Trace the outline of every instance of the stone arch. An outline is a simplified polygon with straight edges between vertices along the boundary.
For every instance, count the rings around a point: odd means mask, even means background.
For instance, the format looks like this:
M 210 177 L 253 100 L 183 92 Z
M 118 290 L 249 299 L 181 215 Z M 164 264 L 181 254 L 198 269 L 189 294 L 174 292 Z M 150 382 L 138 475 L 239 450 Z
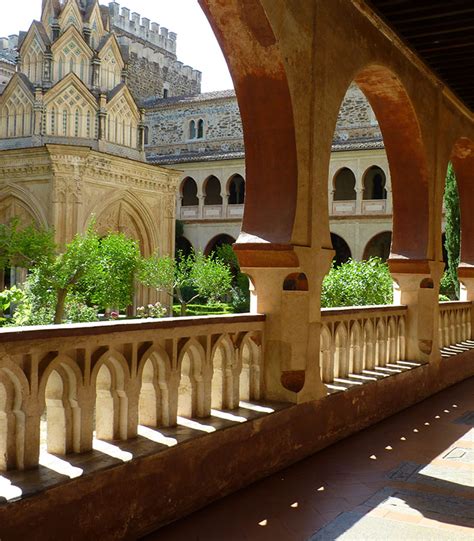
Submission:
M 387 355 L 386 346 L 387 342 L 386 337 L 386 327 L 385 323 L 381 317 L 376 324 L 376 351 L 375 353 L 376 365 L 382 367 L 386 365 L 386 359 Z
M 350 168 L 346 167 L 341 167 L 335 174 L 333 178 L 334 201 L 351 200 L 356 200 L 356 192 L 355 188 L 356 184 L 356 178 L 354 172 Z
M 213 348 L 211 354 L 212 369 L 211 396 L 211 407 L 215 409 L 233 409 L 238 406 L 239 398 L 239 389 L 238 385 L 239 381 L 235 369 L 235 353 L 233 344 L 228 335 L 225 334 L 220 336 Z
M 363 259 L 367 260 L 371 257 L 380 257 L 383 261 L 387 260 L 390 254 L 390 248 L 392 240 L 392 233 L 389 231 L 385 231 L 377 234 L 369 240 L 364 250 Z
M 374 112 L 380 127 L 389 164 L 393 197 L 393 236 L 390 259 L 400 258 L 419 260 L 425 260 L 429 257 L 430 247 L 429 229 L 430 213 L 430 195 L 429 174 L 426 153 L 420 126 L 415 109 L 406 89 L 397 74 L 387 67 L 377 64 L 371 64 L 360 70 L 354 80 L 368 100 Z M 411 197 L 405 197 L 408 192 Z
M 386 178 L 385 173 L 381 167 L 374 165 L 366 170 L 363 176 L 363 200 L 378 200 L 387 199 Z
M 371 320 L 367 320 L 364 325 L 363 330 L 363 349 L 364 347 L 363 356 L 363 369 L 373 369 L 375 366 L 375 343 L 374 326 Z
M 219 247 L 225 244 L 233 245 L 235 242 L 234 238 L 227 234 L 219 234 L 211 239 L 208 243 L 204 251 L 204 255 L 208 256 Z
M 83 374 L 74 360 L 64 355 L 60 355 L 50 361 L 41 377 L 38 393 L 42 412 L 46 412 L 47 442 L 47 450 L 51 453 L 63 455 L 73 452 L 81 452 L 81 407 L 79 395 L 83 385 Z
M 350 248 L 346 241 L 340 236 L 334 233 L 331 233 L 331 239 L 333 247 L 335 251 L 334 262 L 335 266 L 339 266 L 344 263 L 348 261 L 352 256 Z
M 19 186 L 8 184 L 0 189 L 0 223 L 5 223 L 17 216 L 28 225 L 33 224 L 40 227 L 47 227 L 48 223 L 47 219 L 40 203 L 29 191 Z
M 0 471 L 15 469 L 23 469 L 25 465 L 25 451 L 27 435 L 26 430 L 26 418 L 27 398 L 29 394 L 29 384 L 24 372 L 13 363 L 3 359 L 0 363 Z
M 283 291 L 309 291 L 309 285 L 308 280 L 306 274 L 302 273 L 292 273 L 286 277 L 283 283 Z
M 143 355 L 139 363 L 138 372 L 138 379 L 141 383 L 139 398 L 139 424 L 150 427 L 165 426 L 173 426 L 176 422 L 176 408 L 177 404 L 173 397 L 173 390 L 171 387 L 171 374 L 172 370 L 170 358 L 165 350 L 158 345 L 154 345 L 147 350 Z
M 204 201 L 204 205 L 222 205 L 223 199 L 221 194 L 222 190 L 221 182 L 215 175 L 211 175 L 203 182 Z
M 329 328 L 324 324 L 321 329 L 320 348 L 320 366 L 321 378 L 324 383 L 332 383 L 334 376 L 334 355 L 332 345 L 332 336 Z
M 335 347 L 334 356 L 334 377 L 347 377 L 349 370 L 349 358 L 348 353 L 349 347 L 349 339 L 347 329 L 344 323 L 339 323 L 337 326 L 334 337 L 334 343 Z
M 390 317 L 388 321 L 387 328 L 387 353 L 386 357 L 389 363 L 396 363 L 398 360 L 398 331 L 396 322 L 394 317 Z
M 198 0 L 208 18 L 225 56 L 233 79 L 242 119 L 246 154 L 246 176 L 247 184 L 246 203 L 241 235 L 238 242 L 248 244 L 247 249 L 258 248 L 259 243 L 287 245 L 291 242 L 297 199 L 297 162 L 295 132 L 292 103 L 282 54 L 262 4 L 261 0 L 215 2 L 211 0 Z M 232 20 L 232 32 L 228 32 L 228 26 L 224 22 Z M 261 156 L 273 156 L 270 161 L 261 160 Z
M 199 206 L 199 199 L 197 195 L 198 191 L 197 184 L 193 177 L 189 177 L 184 178 L 180 186 L 180 194 L 182 198 L 182 206 Z
M 148 208 L 131 193 L 127 192 L 119 194 L 93 210 L 88 220 L 89 222 L 95 215 L 96 219 L 96 228 L 99 234 L 104 236 L 111 232 L 122 232 L 133 239 L 138 241 L 142 255 L 149 256 L 154 253 L 159 245 L 156 228 L 156 222 Z
M 358 374 L 362 372 L 363 368 L 363 352 L 362 329 L 359 322 L 355 321 L 352 326 L 350 332 L 350 340 L 349 363 L 349 368 L 348 366 L 349 373 L 354 373 Z
M 177 255 L 180 251 L 181 252 L 186 256 L 190 255 L 194 250 L 194 248 L 191 242 L 185 237 L 184 236 L 180 236 L 175 242 L 175 251 Z
M 228 200 L 228 205 L 241 205 L 245 203 L 245 181 L 243 177 L 239 174 L 235 174 L 230 177 L 227 183 L 226 191 L 229 195 Z
M 206 356 L 205 351 L 201 344 L 195 339 L 191 338 L 186 343 L 181 350 L 178 359 L 178 363 L 180 378 L 178 392 L 178 416 L 190 418 L 193 417 L 207 417 L 210 413 L 210 398 L 208 377 L 206 367 Z
M 261 397 L 261 379 L 262 375 L 261 366 L 261 346 L 258 346 L 254 340 L 251 333 L 247 333 L 241 343 L 239 350 L 239 356 L 241 368 L 240 373 L 240 398 L 243 400 L 259 400 Z
M 474 212 L 474 197 L 472 193 L 472 189 L 474 178 L 474 141 L 465 137 L 461 137 L 454 144 L 451 156 L 451 161 L 456 177 L 459 194 L 461 229 L 461 246 L 459 276 L 461 280 L 465 276 L 474 276 L 474 241 L 474 225 L 472 217 Z
M 128 412 L 129 408 L 127 391 L 130 375 L 127 361 L 122 354 L 114 350 L 109 350 L 100 357 L 94 366 L 91 377 L 91 383 L 96 389 L 96 407 L 95 411 L 96 423 L 96 438 L 104 440 L 128 439 Z

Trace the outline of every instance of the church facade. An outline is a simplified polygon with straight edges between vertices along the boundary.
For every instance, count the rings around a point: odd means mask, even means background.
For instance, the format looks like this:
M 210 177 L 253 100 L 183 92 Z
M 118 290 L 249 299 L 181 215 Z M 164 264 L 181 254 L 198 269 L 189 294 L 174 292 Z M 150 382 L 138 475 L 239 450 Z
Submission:
M 0 94 L 0 221 L 5 222 L 17 215 L 24 223 L 32 223 L 54 229 L 57 243 L 62 246 L 87 228 L 91 220 L 95 220 L 100 234 L 116 231 L 124 232 L 138 241 L 143 255 L 170 254 L 174 252 L 175 204 L 178 176 L 175 171 L 147 164 L 144 152 L 144 115 L 127 85 L 129 48 L 120 43 L 116 34 L 112 31 L 109 10 L 99 6 L 98 0 L 43 0 L 41 21 L 34 21 L 28 31 L 20 36 L 17 52 L 17 69 Z M 156 299 L 153 292 L 141 290 L 136 298 L 139 305 Z

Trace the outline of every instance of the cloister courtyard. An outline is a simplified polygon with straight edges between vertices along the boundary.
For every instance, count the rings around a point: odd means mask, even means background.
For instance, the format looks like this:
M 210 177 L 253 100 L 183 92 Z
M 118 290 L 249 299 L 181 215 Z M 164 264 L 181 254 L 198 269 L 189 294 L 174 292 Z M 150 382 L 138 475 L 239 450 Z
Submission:
M 474 108 L 471 29 L 474 11 L 470 1 L 416 3 L 406 0 L 198 0 L 224 52 L 235 86 L 245 141 L 245 197 L 241 230 L 232 248 L 250 283 L 250 311 L 237 314 L 65 324 L 0 328 L 0 539 L 7 540 L 160 539 L 207 540 L 470 539 L 473 531 L 474 239 Z M 175 60 L 176 35 L 156 26 L 151 30 L 134 14 L 119 15 L 115 2 L 104 10 L 94 0 L 43 0 L 42 23 L 33 23 L 26 38 L 38 44 L 37 56 L 24 59 L 0 99 L 7 113 L 1 198 L 14 206 L 32 181 L 44 206 L 43 218 L 59 225 L 60 244 L 87 228 L 90 206 L 104 210 L 100 223 L 108 232 L 124 219 L 131 232 L 154 231 L 146 253 L 173 254 L 178 172 L 144 163 L 145 129 L 142 110 L 125 84 L 127 53 L 111 30 L 111 13 L 126 34 L 151 32 L 168 56 L 166 62 L 194 84 L 200 76 Z M 336 123 L 345 94 L 355 84 L 369 102 L 380 127 L 390 173 L 391 240 L 387 263 L 394 304 L 322 308 L 322 284 L 336 255 L 330 230 L 328 179 Z M 445 268 L 443 253 L 443 198 L 449 164 L 455 173 L 459 197 L 459 299 L 440 302 L 440 284 Z M 69 115 L 68 100 L 82 104 L 85 114 Z M 28 114 L 27 132 L 18 133 L 18 120 Z M 101 207 L 107 194 L 115 202 L 109 213 Z M 65 62 L 76 49 L 84 62 Z M 34 167 L 27 179 L 22 159 Z M 136 203 L 139 194 L 149 199 L 149 206 Z M 38 76 L 35 57 L 44 62 Z

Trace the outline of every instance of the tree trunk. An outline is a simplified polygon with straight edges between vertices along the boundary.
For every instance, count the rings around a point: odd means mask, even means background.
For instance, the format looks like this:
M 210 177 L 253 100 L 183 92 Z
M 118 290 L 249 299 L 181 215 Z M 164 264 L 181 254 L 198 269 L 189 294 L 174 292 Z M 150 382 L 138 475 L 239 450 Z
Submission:
M 65 304 L 66 299 L 67 295 L 67 289 L 59 289 L 57 296 L 57 300 L 54 319 L 54 324 L 61 324 L 64 318 Z
M 187 306 L 186 302 L 181 302 L 180 305 L 180 315 L 181 317 L 185 317 L 187 314 Z

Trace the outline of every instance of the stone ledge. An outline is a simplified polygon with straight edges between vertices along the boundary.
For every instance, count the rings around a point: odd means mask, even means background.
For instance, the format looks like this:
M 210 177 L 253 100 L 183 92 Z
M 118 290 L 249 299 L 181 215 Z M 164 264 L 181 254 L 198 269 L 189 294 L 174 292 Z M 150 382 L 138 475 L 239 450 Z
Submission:
M 189 441 L 161 453 L 144 457 L 83 478 L 75 479 L 35 497 L 0 507 L 0 536 L 3 541 L 31 538 L 32 527 L 38 541 L 49 539 L 52 526 L 58 539 L 135 539 L 278 470 L 412 405 L 455 383 L 474 376 L 474 353 L 469 351 L 435 364 L 421 366 L 409 371 L 326 397 L 322 400 L 291 406 L 267 416 Z

